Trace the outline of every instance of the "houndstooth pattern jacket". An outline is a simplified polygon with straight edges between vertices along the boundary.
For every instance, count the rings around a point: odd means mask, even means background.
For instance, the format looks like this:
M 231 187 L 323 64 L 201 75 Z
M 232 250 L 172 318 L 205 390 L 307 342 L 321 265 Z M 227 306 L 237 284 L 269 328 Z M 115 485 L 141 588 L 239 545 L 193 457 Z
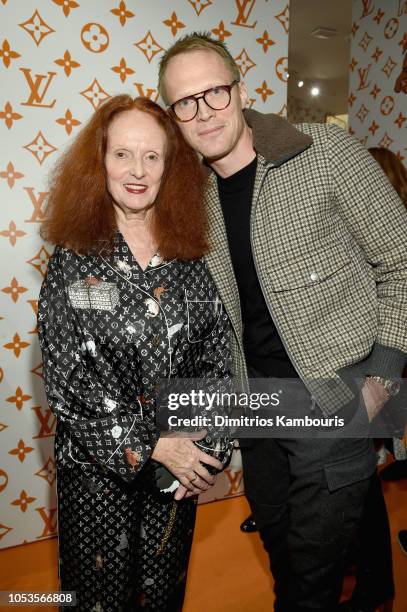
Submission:
M 337 126 L 325 124 L 304 124 L 294 127 L 280 117 L 247 110 L 244 117 L 252 130 L 258 160 L 251 214 L 251 240 L 255 265 L 266 302 L 293 364 L 304 382 L 324 412 L 331 415 L 353 398 L 352 385 L 347 384 L 350 378 L 377 375 L 389 378 L 400 376 L 406 360 L 407 342 L 407 211 L 378 164 L 359 142 Z M 210 171 L 207 198 L 210 221 L 211 249 L 207 262 L 232 323 L 233 335 L 234 375 L 245 389 L 248 385 L 242 338 L 242 323 L 238 290 L 231 261 L 215 175 Z

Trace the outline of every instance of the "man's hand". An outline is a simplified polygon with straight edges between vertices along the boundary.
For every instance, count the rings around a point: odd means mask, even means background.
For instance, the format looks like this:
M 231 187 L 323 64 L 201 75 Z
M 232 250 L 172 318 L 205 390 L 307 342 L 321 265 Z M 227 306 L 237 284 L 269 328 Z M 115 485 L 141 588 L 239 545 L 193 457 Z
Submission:
M 205 438 L 206 432 L 200 432 L 191 435 L 189 439 L 177 437 L 161 437 L 158 441 L 152 454 L 152 458 L 156 461 L 163 464 L 179 481 L 181 485 L 177 490 L 174 496 L 176 500 L 198 494 L 210 488 L 215 483 L 215 476 L 210 474 L 203 464 L 211 465 L 218 470 L 222 470 L 222 465 L 220 461 L 200 450 L 192 441 Z
M 376 380 L 366 377 L 364 385 L 362 389 L 362 394 L 368 417 L 370 422 L 376 417 L 390 397 L 388 393 L 382 384 Z

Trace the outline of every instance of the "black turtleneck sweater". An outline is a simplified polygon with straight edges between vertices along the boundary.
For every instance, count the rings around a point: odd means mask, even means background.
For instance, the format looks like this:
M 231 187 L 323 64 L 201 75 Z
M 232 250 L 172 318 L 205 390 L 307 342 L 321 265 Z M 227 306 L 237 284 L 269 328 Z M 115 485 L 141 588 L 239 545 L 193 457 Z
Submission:
M 257 156 L 251 163 L 231 176 L 224 178 L 217 176 L 219 195 L 225 223 L 231 258 L 239 292 L 244 330 L 243 337 L 245 355 L 250 375 L 255 376 L 290 378 L 298 376 L 287 354 L 276 329 L 267 306 L 260 286 L 253 259 L 250 234 L 250 217 L 257 162 Z

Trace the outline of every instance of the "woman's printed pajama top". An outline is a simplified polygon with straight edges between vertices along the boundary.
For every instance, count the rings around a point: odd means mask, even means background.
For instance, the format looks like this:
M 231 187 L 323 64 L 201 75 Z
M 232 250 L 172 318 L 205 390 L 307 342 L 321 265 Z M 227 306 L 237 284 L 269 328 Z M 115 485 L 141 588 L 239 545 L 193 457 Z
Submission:
M 45 387 L 49 404 L 57 417 L 56 448 L 61 589 L 77 591 L 78 610 L 106 612 L 124 610 L 176 610 L 181 609 L 195 516 L 195 504 L 192 499 L 174 503 L 172 495 L 161 495 L 154 486 L 153 462 L 149 459 L 159 436 L 155 421 L 156 384 L 160 379 L 198 378 L 213 379 L 227 386 L 230 378 L 229 323 L 204 260 L 165 262 L 156 254 L 143 272 L 121 235 L 117 233 L 114 252 L 92 256 L 82 256 L 58 246 L 49 262 L 48 271 L 40 294 L 38 318 L 39 339 L 43 353 Z

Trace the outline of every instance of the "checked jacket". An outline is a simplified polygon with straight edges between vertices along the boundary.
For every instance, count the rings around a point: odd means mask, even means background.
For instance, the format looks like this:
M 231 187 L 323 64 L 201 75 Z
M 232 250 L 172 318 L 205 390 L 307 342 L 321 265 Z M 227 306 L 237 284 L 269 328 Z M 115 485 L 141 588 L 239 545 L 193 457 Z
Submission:
M 406 360 L 407 344 L 407 211 L 379 165 L 357 140 L 335 125 L 323 124 L 302 124 L 296 127 L 279 117 L 246 110 L 245 118 L 252 132 L 258 159 L 252 204 L 250 233 L 254 262 L 267 306 L 292 362 L 307 387 L 326 414 L 332 414 L 354 397 L 350 379 L 373 375 L 389 378 L 400 377 Z M 243 348 L 239 294 L 230 256 L 215 174 L 209 171 L 207 198 L 210 223 L 211 249 L 207 262 L 231 321 L 233 330 L 234 375 L 243 388 L 249 387 Z

